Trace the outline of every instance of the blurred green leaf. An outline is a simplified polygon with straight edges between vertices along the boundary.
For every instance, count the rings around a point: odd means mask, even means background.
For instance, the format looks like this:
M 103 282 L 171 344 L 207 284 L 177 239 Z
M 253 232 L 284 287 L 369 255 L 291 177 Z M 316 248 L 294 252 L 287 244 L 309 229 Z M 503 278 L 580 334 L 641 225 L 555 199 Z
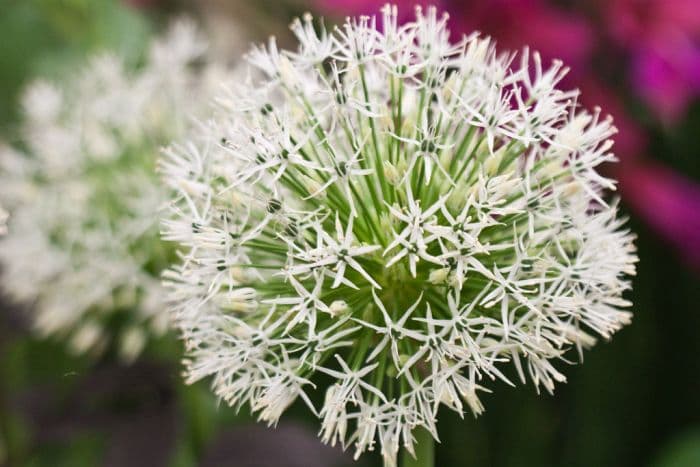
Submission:
M 695 467 L 700 466 L 700 427 L 699 427 L 673 438 L 668 444 L 663 447 L 660 454 L 652 465 L 652 467 Z
M 69 447 L 66 443 L 54 443 L 50 445 L 44 445 L 41 449 L 33 451 L 23 465 L 27 467 L 43 467 L 47 466 L 56 467 L 70 467 L 95 466 L 100 465 L 101 452 L 103 449 L 101 440 L 96 435 L 83 435 L 83 436 L 71 438 Z
M 137 61 L 142 55 L 151 32 L 151 27 L 147 19 L 134 10 L 115 0 L 0 0 L 0 30 L 4 34 L 0 45 L 0 133 L 11 133 L 6 127 L 17 115 L 17 96 L 27 81 L 36 76 L 57 77 L 73 71 L 78 63 L 89 53 L 101 50 L 113 50 L 131 62 Z

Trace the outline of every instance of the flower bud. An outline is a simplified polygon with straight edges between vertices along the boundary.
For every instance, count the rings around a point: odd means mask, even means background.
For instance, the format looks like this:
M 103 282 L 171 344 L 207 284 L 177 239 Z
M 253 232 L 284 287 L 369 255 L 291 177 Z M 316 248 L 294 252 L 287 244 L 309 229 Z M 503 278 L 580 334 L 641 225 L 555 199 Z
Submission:
M 342 300 L 333 301 L 329 307 L 329 312 L 334 318 L 344 314 L 349 310 L 349 308 L 346 302 Z
M 435 269 L 430 272 L 429 276 L 428 281 L 433 284 L 443 284 L 446 280 L 450 272 L 450 268 L 444 267 L 446 268 Z
M 400 181 L 401 177 L 397 168 L 392 164 L 388 161 L 384 161 L 383 166 L 384 175 L 386 179 L 391 185 L 396 186 Z

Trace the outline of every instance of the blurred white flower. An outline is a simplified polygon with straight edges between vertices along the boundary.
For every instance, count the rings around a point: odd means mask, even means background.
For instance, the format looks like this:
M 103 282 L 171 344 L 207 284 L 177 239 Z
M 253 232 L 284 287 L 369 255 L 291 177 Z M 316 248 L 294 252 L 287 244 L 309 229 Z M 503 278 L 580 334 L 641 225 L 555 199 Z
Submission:
M 153 41 L 142 66 L 129 68 L 118 55 L 107 53 L 92 58 L 84 68 L 63 82 L 38 81 L 29 87 L 23 98 L 24 119 L 18 146 L 0 148 L 0 199 L 12 215 L 12 227 L 0 246 L 0 260 L 3 266 L 3 288 L 16 299 L 34 303 L 36 329 L 42 334 L 64 336 L 76 353 L 96 352 L 107 347 L 112 339 L 123 357 L 134 359 L 145 344 L 147 334 L 163 332 L 163 290 L 158 276 L 175 250 L 159 239 L 157 220 L 164 198 L 154 167 L 161 147 L 193 125 L 193 116 L 203 112 L 225 72 L 213 64 L 206 64 L 206 46 L 192 21 L 182 20 L 174 23 L 164 36 Z M 126 337 L 112 335 L 115 329 L 123 329 Z
M 280 51 L 273 41 L 250 52 L 250 76 L 220 96 L 220 117 L 193 135 L 188 143 L 169 148 L 161 164 L 164 179 L 174 192 L 169 214 L 163 222 L 164 237 L 182 245 L 181 263 L 166 273 L 174 316 L 187 346 L 186 373 L 190 382 L 212 375 L 214 391 L 231 405 L 248 404 L 272 425 L 297 397 L 321 418 L 321 438 L 328 443 L 354 444 L 358 455 L 379 443 L 387 465 L 394 465 L 400 445 L 412 452 L 414 428 L 425 427 L 435 438 L 438 406 L 476 415 L 485 410 L 477 394 L 490 379 L 511 383 L 500 369 L 510 361 L 521 379 L 550 391 L 565 378 L 554 364 L 567 358 L 567 350 L 594 345 L 593 333 L 607 338 L 630 321 L 625 293 L 637 259 L 632 236 L 618 218 L 616 204 L 603 201 L 603 191 L 616 185 L 595 171 L 600 163 L 613 160 L 608 139 L 615 131 L 611 121 L 577 107 L 577 92 L 555 88 L 566 71 L 558 61 L 543 70 L 538 54 L 498 54 L 490 40 L 473 35 L 450 44 L 445 17 L 418 8 L 415 22 L 397 27 L 395 7 L 384 8 L 382 34 L 370 18 L 351 19 L 332 34 L 315 34 L 308 17 L 291 25 L 301 44 L 297 52 Z M 307 394 L 315 389 L 326 390 L 325 403 L 316 409 Z M 328 388 L 316 387 L 319 372 L 332 382 Z

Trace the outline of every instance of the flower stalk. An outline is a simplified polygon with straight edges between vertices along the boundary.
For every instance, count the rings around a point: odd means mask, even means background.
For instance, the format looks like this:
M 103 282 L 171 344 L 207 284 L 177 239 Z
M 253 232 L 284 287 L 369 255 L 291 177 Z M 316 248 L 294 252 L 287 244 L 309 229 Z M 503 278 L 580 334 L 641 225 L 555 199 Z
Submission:
M 415 457 L 410 453 L 404 449 L 402 453 L 402 458 L 401 467 L 434 467 L 435 463 L 435 443 L 432 434 L 427 430 L 423 428 L 417 428 L 413 433 L 415 440 L 414 449 L 415 453 Z

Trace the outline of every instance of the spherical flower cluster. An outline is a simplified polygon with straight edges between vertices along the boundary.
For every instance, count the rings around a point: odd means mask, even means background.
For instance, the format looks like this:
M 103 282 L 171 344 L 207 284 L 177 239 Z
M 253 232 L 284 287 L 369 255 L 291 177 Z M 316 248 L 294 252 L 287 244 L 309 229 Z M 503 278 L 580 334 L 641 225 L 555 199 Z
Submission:
M 119 329 L 116 345 L 126 360 L 138 355 L 151 332 L 161 332 L 167 322 L 159 274 L 175 251 L 159 239 L 157 212 L 165 199 L 155 168 L 160 148 L 185 131 L 192 113 L 205 106 L 219 78 L 216 66 L 201 67 L 206 47 L 192 22 L 184 20 L 174 23 L 167 33 L 152 43 L 143 64 L 136 68 L 128 66 L 119 56 L 107 52 L 95 57 L 78 73 L 64 82 L 53 83 L 43 80 L 30 85 L 23 98 L 24 118 L 17 145 L 0 147 L 0 199 L 12 214 L 10 231 L 0 245 L 4 290 L 19 301 L 34 302 L 35 325 L 42 334 L 65 337 L 74 352 L 98 352 L 108 345 L 114 329 Z
M 181 264 L 166 272 L 174 316 L 187 346 L 186 372 L 190 382 L 212 375 L 214 391 L 230 405 L 247 405 L 271 424 L 298 398 L 321 419 L 320 435 L 325 442 L 354 445 L 357 455 L 378 445 L 387 465 L 394 465 L 400 445 L 412 453 L 415 428 L 423 427 L 437 438 L 436 419 L 439 406 L 477 415 L 484 410 L 478 394 L 490 379 L 513 384 L 502 368 L 512 362 L 518 378 L 550 391 L 565 378 L 555 363 L 568 360 L 567 350 L 593 346 L 596 335 L 607 338 L 631 320 L 624 297 L 636 260 L 633 237 L 623 226 L 614 203 L 607 203 L 602 192 L 615 184 L 595 171 L 598 164 L 614 160 L 609 139 L 615 130 L 610 120 L 577 107 L 577 92 L 555 88 L 566 71 L 558 61 L 544 68 L 538 53 L 498 54 L 490 41 L 475 34 L 451 43 L 443 18 L 434 9 L 418 10 L 415 21 L 399 27 L 396 8 L 386 6 L 380 29 L 373 18 L 350 19 L 330 34 L 307 16 L 291 25 L 301 44 L 296 52 L 278 50 L 274 40 L 249 52 L 250 74 L 218 98 L 220 115 L 186 144 L 172 146 L 161 163 L 165 180 L 175 193 L 163 227 L 165 238 L 182 244 Z M 314 402 L 317 390 L 326 394 L 320 405 Z

